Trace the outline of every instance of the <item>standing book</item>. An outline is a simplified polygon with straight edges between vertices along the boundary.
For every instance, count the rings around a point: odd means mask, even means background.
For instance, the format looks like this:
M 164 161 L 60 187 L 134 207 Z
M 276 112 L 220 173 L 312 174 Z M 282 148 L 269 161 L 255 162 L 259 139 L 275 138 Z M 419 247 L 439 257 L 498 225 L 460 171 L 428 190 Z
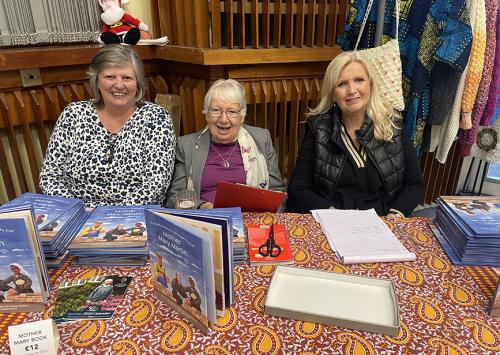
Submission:
M 206 215 L 181 210 L 151 209 L 146 211 L 146 223 L 148 227 L 148 240 L 152 270 L 153 289 L 156 296 L 184 316 L 204 333 L 208 333 L 209 327 L 209 322 L 214 322 L 234 300 L 232 252 L 232 236 L 230 219 L 224 216 Z
M 249 260 L 251 265 L 267 265 L 290 264 L 294 263 L 294 257 L 289 242 L 285 226 L 282 224 L 274 224 L 271 226 L 263 224 L 248 224 L 247 227 L 249 247 Z
M 41 244 L 30 204 L 25 206 L 20 205 L 2 209 L 0 213 L 0 313 L 11 312 L 43 311 L 50 289 L 49 278 Z

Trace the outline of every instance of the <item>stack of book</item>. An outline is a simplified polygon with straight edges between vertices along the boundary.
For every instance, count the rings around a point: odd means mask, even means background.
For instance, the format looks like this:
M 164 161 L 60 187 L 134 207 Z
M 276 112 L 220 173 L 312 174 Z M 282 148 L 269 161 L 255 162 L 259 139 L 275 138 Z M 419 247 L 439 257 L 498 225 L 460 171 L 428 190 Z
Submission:
M 443 196 L 437 199 L 437 207 L 435 223 L 438 228 L 433 228 L 436 236 L 452 262 L 456 264 L 491 266 L 500 266 L 500 197 L 474 196 Z
M 27 192 L 1 207 L 1 209 L 24 205 L 28 205 L 32 206 L 34 211 L 35 223 L 37 227 L 43 247 L 46 260 L 47 266 L 53 268 L 57 268 L 65 261 L 68 256 L 68 246 L 86 217 L 83 202 L 79 199 L 45 195 Z
M 74 263 L 80 265 L 137 266 L 145 265 L 148 256 L 147 239 L 147 232 L 144 214 L 146 208 L 152 208 L 160 206 L 98 206 L 91 212 L 83 225 L 69 246 L 70 253 L 76 257 Z
M 41 244 L 35 222 L 34 214 L 31 204 L 7 207 L 3 206 L 0 213 L 0 313 L 11 312 L 43 311 L 49 294 L 50 288 L 49 278 Z

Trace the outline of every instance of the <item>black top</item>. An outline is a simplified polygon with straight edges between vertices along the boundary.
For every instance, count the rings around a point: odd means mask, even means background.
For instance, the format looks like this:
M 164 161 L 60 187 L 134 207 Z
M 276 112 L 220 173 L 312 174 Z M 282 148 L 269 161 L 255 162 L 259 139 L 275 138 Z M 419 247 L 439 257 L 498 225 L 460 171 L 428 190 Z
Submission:
M 294 212 L 304 212 L 314 209 L 323 209 L 333 207 L 340 209 L 358 209 L 362 210 L 374 208 L 379 215 L 386 215 L 390 209 L 395 209 L 409 216 L 421 199 L 425 187 L 415 151 L 407 134 L 403 129 L 402 139 L 405 171 L 403 186 L 401 191 L 390 204 L 390 198 L 384 190 L 382 178 L 371 160 L 365 155 L 364 166 L 358 166 L 356 154 L 349 150 L 345 138 L 339 143 L 347 158 L 333 195 L 327 198 L 324 193 L 319 192 L 314 182 L 314 163 L 316 159 L 314 149 L 315 141 L 313 132 L 307 127 L 289 187 L 289 198 L 287 211 Z

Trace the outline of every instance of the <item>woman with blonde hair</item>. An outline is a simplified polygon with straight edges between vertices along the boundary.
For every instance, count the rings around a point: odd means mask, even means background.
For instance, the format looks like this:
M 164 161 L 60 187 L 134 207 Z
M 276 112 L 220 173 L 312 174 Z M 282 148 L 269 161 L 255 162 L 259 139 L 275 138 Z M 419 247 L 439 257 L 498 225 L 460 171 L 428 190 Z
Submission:
M 306 114 L 308 118 L 304 138 L 288 190 L 288 212 L 308 212 L 313 209 L 329 208 L 346 209 L 369 209 L 374 208 L 379 215 L 409 215 L 421 200 L 424 192 L 424 182 L 413 146 L 403 127 L 400 117 L 389 103 L 384 101 L 379 93 L 378 84 L 370 66 L 359 52 L 344 52 L 333 59 L 329 65 L 324 77 L 320 101 L 317 107 Z

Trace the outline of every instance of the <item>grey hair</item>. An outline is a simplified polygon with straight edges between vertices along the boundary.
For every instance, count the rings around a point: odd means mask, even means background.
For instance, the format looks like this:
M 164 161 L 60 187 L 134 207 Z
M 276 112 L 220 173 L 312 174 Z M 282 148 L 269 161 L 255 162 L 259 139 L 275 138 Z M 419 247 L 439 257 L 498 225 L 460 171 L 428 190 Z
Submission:
M 92 61 L 87 72 L 89 76 L 90 86 L 95 98 L 95 105 L 100 108 L 104 106 L 102 96 L 98 88 L 98 75 L 107 68 L 112 67 L 120 67 L 129 64 L 131 64 L 135 72 L 137 85 L 137 90 L 135 98 L 137 103 L 140 104 L 144 101 L 144 97 L 146 89 L 146 79 L 143 62 L 136 52 L 129 47 L 118 44 L 109 44 L 111 45 L 106 45 L 99 50 Z
M 247 106 L 245 96 L 245 91 L 243 85 L 233 79 L 219 79 L 213 83 L 207 92 L 204 99 L 203 113 L 207 114 L 212 99 L 216 99 L 221 100 L 228 103 L 238 103 L 240 106 L 240 113 L 242 116 L 246 116 Z

